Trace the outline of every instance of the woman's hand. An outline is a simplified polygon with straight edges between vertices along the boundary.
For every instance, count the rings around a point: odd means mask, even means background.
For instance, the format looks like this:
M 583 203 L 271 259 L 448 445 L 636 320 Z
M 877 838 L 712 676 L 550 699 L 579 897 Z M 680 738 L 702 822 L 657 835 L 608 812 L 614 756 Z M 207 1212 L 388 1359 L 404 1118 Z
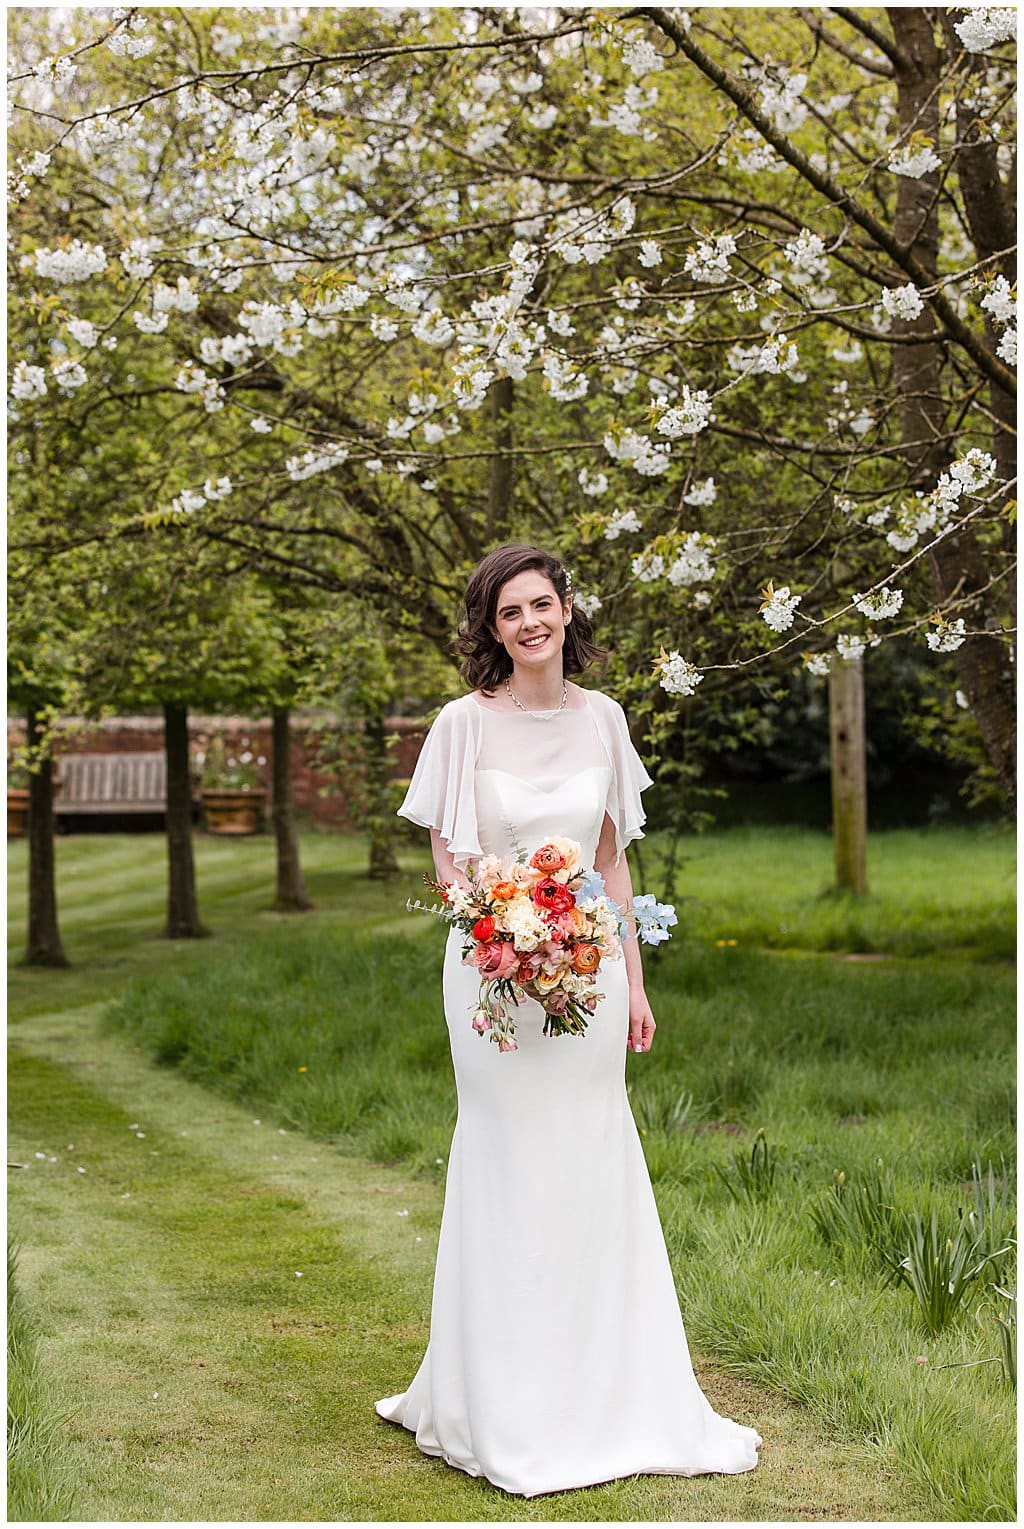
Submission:
M 629 1009 L 629 1026 L 628 1047 L 635 1052 L 646 1052 L 650 1050 L 653 1041 L 656 1024 L 645 994 L 642 989 L 637 993 L 630 992 Z

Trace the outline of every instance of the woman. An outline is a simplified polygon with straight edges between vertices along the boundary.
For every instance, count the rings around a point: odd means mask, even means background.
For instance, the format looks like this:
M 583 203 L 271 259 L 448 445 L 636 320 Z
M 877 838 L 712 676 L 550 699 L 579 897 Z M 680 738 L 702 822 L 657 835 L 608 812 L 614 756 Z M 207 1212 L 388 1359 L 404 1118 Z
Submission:
M 449 1160 L 427 1352 L 407 1392 L 378 1401 L 377 1412 L 413 1431 L 422 1450 L 510 1492 L 530 1496 L 641 1474 L 737 1473 L 756 1466 L 759 1435 L 714 1413 L 694 1378 L 653 1193 L 625 1089 L 624 1051 L 648 1052 L 655 1032 L 636 938 L 624 943 L 624 959 L 603 962 L 598 986 L 604 995 L 583 1037 L 543 1035 L 544 1010 L 531 999 L 515 1011 L 517 1050 L 504 1054 L 472 1031 L 480 972 L 461 963 L 461 937 L 451 930 L 445 955 L 443 993 L 458 1093 L 458 1117 Z M 568 575 L 557 559 L 533 547 L 510 543 L 489 553 L 474 570 L 465 593 L 466 619 L 456 643 L 471 692 L 442 708 L 426 740 L 400 813 L 429 830 L 437 877 L 467 885 L 466 867 L 481 854 L 508 855 L 514 843 L 529 854 L 554 835 L 577 840 L 620 907 L 630 906 L 633 891 L 623 849 L 643 832 L 640 792 L 651 782 L 631 743 L 622 709 L 611 698 L 568 682 L 598 656 L 587 617 L 573 606 Z

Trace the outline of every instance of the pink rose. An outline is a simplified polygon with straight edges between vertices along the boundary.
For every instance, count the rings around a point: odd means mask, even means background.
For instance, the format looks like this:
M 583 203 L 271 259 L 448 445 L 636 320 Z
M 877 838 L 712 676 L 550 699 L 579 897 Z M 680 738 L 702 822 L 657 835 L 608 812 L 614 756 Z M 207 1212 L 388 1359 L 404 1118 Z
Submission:
M 518 965 L 519 958 L 511 940 L 501 940 L 475 945 L 471 958 L 482 976 L 492 979 L 499 979 L 509 976 Z
M 491 1020 L 485 1011 L 481 1009 L 475 1013 L 472 1022 L 472 1028 L 481 1035 L 491 1028 Z

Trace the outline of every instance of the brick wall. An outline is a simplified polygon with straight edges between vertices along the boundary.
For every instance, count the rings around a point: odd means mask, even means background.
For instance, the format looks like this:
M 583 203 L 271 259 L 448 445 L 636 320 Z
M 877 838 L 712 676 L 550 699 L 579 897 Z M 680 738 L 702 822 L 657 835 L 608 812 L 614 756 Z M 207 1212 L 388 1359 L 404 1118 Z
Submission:
M 355 826 L 348 802 L 352 793 L 335 775 L 316 767 L 326 751 L 317 719 L 295 715 L 291 723 L 292 740 L 291 761 L 295 807 L 321 824 L 339 827 Z M 163 718 L 151 716 L 116 717 L 96 723 L 67 719 L 70 728 L 56 749 L 57 757 L 68 754 L 161 752 L 164 747 Z M 222 733 L 229 754 L 246 750 L 267 762 L 259 769 L 270 797 L 272 738 L 271 719 L 196 715 L 189 718 L 190 752 L 203 751 L 213 733 Z M 396 779 L 407 779 L 412 773 L 424 734 L 424 727 L 417 721 L 401 717 L 387 718 L 388 731 L 398 734 L 393 772 Z M 8 751 L 24 742 L 24 724 L 17 718 L 7 718 Z M 358 734 L 346 725 L 354 775 L 358 776 Z

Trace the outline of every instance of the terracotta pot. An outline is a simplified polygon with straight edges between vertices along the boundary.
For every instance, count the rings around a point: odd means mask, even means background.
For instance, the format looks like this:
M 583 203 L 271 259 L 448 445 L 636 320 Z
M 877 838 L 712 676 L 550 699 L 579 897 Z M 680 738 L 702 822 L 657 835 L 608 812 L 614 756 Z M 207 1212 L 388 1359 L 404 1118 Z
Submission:
M 248 789 L 203 789 L 201 795 L 204 823 L 208 832 L 223 835 L 247 835 L 258 831 L 263 821 L 266 792 L 261 788 Z
M 24 836 L 27 828 L 27 820 L 29 792 L 27 788 L 7 788 L 7 836 L 16 838 Z

